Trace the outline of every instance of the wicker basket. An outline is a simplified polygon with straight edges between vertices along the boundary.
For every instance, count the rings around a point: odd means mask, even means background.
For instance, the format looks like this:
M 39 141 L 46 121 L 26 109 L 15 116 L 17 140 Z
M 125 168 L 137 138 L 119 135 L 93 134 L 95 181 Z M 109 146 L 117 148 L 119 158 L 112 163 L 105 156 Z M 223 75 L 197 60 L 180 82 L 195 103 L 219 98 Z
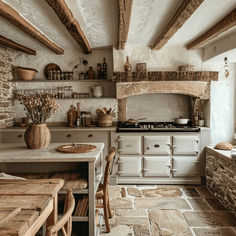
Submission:
M 37 70 L 30 68 L 16 67 L 16 71 L 19 78 L 23 80 L 27 80 L 28 81 L 33 80 L 36 73 L 37 72 L 38 72 Z
M 98 126 L 105 127 L 113 126 L 112 125 L 112 115 L 110 114 L 99 114 L 98 117 Z

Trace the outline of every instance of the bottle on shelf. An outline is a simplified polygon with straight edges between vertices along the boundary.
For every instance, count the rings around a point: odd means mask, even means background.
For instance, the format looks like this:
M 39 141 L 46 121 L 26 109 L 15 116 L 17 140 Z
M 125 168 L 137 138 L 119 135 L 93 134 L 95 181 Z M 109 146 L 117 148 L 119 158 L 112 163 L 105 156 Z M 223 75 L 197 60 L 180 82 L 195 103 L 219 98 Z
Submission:
M 93 67 L 89 67 L 89 69 L 87 73 L 88 75 L 88 79 L 90 80 L 94 80 L 95 78 L 95 73 L 93 69 Z
M 104 57 L 103 59 L 102 69 L 103 73 L 103 79 L 107 79 L 107 65 L 106 60 Z

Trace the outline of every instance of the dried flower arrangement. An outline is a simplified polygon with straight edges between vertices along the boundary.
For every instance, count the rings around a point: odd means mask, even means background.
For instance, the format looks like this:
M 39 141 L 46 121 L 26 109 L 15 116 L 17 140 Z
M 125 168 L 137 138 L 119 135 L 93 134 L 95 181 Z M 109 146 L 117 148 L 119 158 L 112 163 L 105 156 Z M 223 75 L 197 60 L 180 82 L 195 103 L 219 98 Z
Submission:
M 55 99 L 50 96 L 52 95 L 46 94 L 38 94 L 34 95 L 30 94 L 27 95 L 23 94 L 16 94 L 16 98 L 20 101 L 20 104 L 22 104 L 26 107 L 23 109 L 27 111 L 27 117 L 31 119 L 33 124 L 44 124 L 49 117 L 57 110 L 59 109 L 59 105 L 57 104 Z

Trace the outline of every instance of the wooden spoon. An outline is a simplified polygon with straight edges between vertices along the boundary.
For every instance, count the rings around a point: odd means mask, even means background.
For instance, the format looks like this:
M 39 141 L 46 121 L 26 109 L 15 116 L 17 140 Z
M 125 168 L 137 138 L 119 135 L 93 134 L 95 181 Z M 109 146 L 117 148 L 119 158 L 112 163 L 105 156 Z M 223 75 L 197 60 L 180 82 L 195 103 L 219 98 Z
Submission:
M 101 110 L 103 114 L 107 114 L 107 108 L 103 107 L 105 108 L 102 108 Z

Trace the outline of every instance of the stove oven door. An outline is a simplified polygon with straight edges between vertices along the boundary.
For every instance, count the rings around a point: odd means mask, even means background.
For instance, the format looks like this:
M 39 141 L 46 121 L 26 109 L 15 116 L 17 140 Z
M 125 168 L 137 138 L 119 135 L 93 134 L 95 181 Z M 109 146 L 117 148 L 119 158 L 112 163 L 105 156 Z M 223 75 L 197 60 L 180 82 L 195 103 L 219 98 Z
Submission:
M 193 157 L 193 156 L 188 157 L 184 156 L 186 157 L 174 157 L 173 160 L 173 167 L 172 169 L 173 177 L 195 177 L 199 176 L 198 165 L 199 162 L 198 161 L 197 157 Z
M 199 154 L 199 140 L 198 136 L 174 136 L 173 139 L 173 155 L 195 155 L 195 156 Z
M 170 153 L 171 140 L 170 136 L 144 136 L 144 154 L 150 155 L 149 154 L 165 155 L 169 155 Z
M 145 156 L 144 159 L 144 176 L 148 176 L 165 177 L 169 177 L 170 175 L 170 170 L 171 166 L 170 161 L 170 157 L 166 156 Z
M 119 135 L 118 140 L 118 150 L 119 154 L 123 155 L 124 154 L 134 155 L 141 154 L 141 136 L 127 136 Z
M 118 162 L 118 175 L 121 176 L 136 176 L 140 177 L 142 175 L 141 171 L 142 165 L 141 166 L 142 162 L 141 163 L 142 157 L 140 156 L 120 156 Z

